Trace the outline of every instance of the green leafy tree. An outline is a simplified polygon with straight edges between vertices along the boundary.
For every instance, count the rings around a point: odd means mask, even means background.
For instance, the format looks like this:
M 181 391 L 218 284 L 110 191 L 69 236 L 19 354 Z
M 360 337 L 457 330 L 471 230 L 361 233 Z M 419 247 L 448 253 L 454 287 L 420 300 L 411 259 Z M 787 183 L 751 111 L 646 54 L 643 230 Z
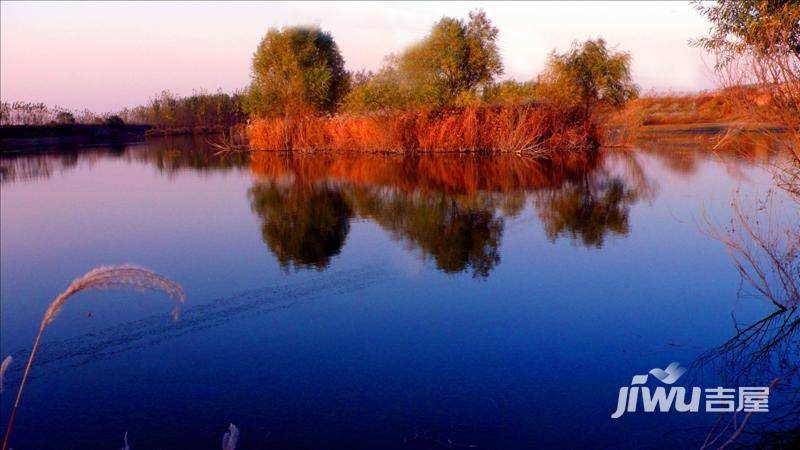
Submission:
M 354 74 L 350 91 L 344 99 L 343 107 L 347 112 L 360 113 L 389 109 L 408 104 L 408 95 L 401 87 L 399 72 L 394 64 L 388 64 L 377 73 L 363 71 Z
M 244 104 L 247 113 L 257 116 L 284 115 L 296 111 L 320 113 L 333 113 L 348 87 L 348 75 L 344 68 L 344 61 L 332 36 L 317 27 L 289 27 L 281 30 L 271 29 L 262 40 L 253 56 L 252 65 L 252 82 L 248 90 Z
M 476 92 L 491 84 L 498 75 L 502 74 L 503 68 L 496 42 L 499 31 L 491 23 L 483 11 L 478 10 L 469 13 L 469 21 L 446 17 L 435 23 L 427 37 L 397 56 L 390 56 L 384 68 L 376 74 L 363 74 L 362 79 L 357 80 L 345 101 L 345 108 L 349 111 L 360 112 L 412 106 L 448 107 L 457 104 L 459 98 L 474 97 Z
M 492 105 L 511 105 L 528 104 L 533 102 L 537 99 L 539 92 L 539 85 L 534 81 L 519 82 L 514 80 L 507 80 L 499 83 L 494 83 L 484 88 L 481 98 L 482 102 Z
M 800 55 L 800 1 L 794 0 L 722 0 L 712 4 L 695 2 L 696 9 L 713 24 L 709 35 L 693 42 L 719 56 L 718 65 L 726 65 L 736 55 L 753 52 L 761 54 L 790 53 Z
M 561 54 L 553 52 L 550 56 L 544 78 L 550 95 L 562 102 L 572 103 L 580 107 L 583 119 L 587 125 L 592 121 L 592 117 L 598 107 L 603 106 L 614 108 L 622 108 L 627 101 L 636 97 L 639 89 L 632 81 L 630 68 L 631 56 L 626 52 L 617 52 L 609 49 L 602 38 L 574 44 L 568 52 Z
M 399 70 L 403 79 L 407 81 L 412 92 L 412 97 L 419 103 L 428 104 L 432 103 L 438 106 L 449 106 L 461 93 L 492 82 L 496 76 L 502 74 L 503 68 L 496 42 L 498 31 L 491 23 L 482 10 L 470 12 L 468 21 L 445 17 L 438 21 L 424 40 L 404 52 L 399 59 Z

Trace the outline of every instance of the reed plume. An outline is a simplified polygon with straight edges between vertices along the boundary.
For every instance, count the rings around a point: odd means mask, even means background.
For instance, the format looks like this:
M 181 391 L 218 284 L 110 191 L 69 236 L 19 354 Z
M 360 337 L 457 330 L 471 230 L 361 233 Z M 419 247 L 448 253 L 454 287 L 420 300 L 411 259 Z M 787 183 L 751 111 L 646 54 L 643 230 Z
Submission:
M 10 365 L 13 361 L 13 359 L 9 354 L 3 361 L 1 365 L 0 363 L 0 393 L 4 392 L 3 391 L 4 379 L 4 375 Z
M 185 299 L 184 293 L 180 285 L 149 270 L 128 265 L 113 267 L 98 267 L 88 272 L 80 278 L 74 280 L 66 290 L 57 296 L 49 306 L 45 313 L 26 364 L 13 407 L 10 415 L 6 433 L 3 441 L 2 450 L 7 450 L 10 442 L 10 438 L 18 408 L 25 385 L 43 333 L 52 322 L 66 303 L 74 294 L 86 290 L 130 289 L 138 291 L 152 290 L 163 292 L 177 301 L 172 313 L 173 319 L 177 320 L 180 306 Z
M 223 435 L 222 444 L 222 450 L 235 450 L 237 443 L 239 435 L 239 430 L 232 422 L 229 426 L 229 430 Z

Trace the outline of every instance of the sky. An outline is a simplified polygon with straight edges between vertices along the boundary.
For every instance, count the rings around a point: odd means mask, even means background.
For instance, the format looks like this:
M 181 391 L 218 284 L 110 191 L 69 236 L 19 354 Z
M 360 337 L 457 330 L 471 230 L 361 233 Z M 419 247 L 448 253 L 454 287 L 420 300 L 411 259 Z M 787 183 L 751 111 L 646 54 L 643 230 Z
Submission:
M 690 46 L 688 41 L 708 33 L 709 23 L 686 2 L 501 3 L 459 2 L 414 3 L 303 3 L 125 2 L 121 3 L 9 2 L 0 2 L 0 97 L 4 101 L 33 101 L 70 108 L 106 112 L 143 103 L 165 89 L 184 96 L 200 89 L 231 92 L 249 84 L 252 53 L 269 28 L 301 24 L 319 26 L 334 36 L 349 70 L 379 69 L 386 55 L 399 52 L 425 36 L 434 22 L 443 16 L 465 18 L 471 9 L 482 8 L 500 31 L 499 46 L 505 67 L 504 79 L 530 80 L 544 68 L 549 51 L 566 51 L 574 41 L 602 37 L 615 48 L 631 52 L 634 81 L 646 91 L 688 92 L 714 88 L 713 60 L 701 50 Z

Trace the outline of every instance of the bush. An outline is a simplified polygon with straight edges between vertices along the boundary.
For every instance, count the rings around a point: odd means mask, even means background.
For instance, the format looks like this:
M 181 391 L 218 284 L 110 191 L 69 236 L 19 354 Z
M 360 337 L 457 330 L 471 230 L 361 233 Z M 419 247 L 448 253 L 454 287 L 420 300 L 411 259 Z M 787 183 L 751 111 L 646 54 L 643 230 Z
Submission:
M 74 116 L 71 112 L 62 111 L 57 114 L 55 122 L 59 124 L 66 125 L 71 125 L 76 123 L 76 120 Z
M 104 119 L 103 124 L 110 127 L 115 128 L 120 128 L 125 126 L 123 119 L 120 116 L 116 115 L 112 115 Z

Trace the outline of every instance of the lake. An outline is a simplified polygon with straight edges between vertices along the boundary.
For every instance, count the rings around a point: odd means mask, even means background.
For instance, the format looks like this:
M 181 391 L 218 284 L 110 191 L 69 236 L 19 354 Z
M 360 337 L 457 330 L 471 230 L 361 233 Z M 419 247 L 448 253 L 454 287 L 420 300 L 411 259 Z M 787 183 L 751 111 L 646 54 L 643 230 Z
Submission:
M 187 298 L 179 320 L 170 320 L 171 301 L 156 293 L 85 292 L 73 297 L 46 333 L 21 404 L 12 446 L 19 449 L 120 448 L 126 431 L 132 448 L 217 448 L 229 422 L 241 429 L 240 448 L 630 448 L 701 447 L 719 413 L 629 413 L 612 420 L 620 387 L 630 386 L 632 377 L 677 361 L 688 368 L 682 386 L 733 387 L 740 367 L 697 360 L 735 336 L 737 330 L 771 315 L 775 306 L 759 296 L 742 296 L 740 275 L 725 247 L 709 229 L 731 225 L 731 201 L 752 209 L 773 190 L 772 218 L 793 221 L 798 211 L 775 187 L 772 166 L 783 156 L 747 138 L 725 151 L 711 152 L 714 143 L 699 137 L 644 140 L 634 148 L 539 161 L 518 156 L 236 153 L 218 156 L 202 139 L 163 139 L 134 144 L 2 156 L 0 233 L 2 354 L 15 356 L 2 398 L 3 429 L 31 342 L 48 303 L 73 280 L 95 266 L 129 263 L 152 269 L 183 285 Z M 769 412 L 752 419 L 780 428 L 775 414 L 782 407 L 798 411 L 797 391 L 773 389 Z M 761 371 L 751 382 L 767 387 L 774 378 Z M 783 338 L 798 343 L 797 333 Z

